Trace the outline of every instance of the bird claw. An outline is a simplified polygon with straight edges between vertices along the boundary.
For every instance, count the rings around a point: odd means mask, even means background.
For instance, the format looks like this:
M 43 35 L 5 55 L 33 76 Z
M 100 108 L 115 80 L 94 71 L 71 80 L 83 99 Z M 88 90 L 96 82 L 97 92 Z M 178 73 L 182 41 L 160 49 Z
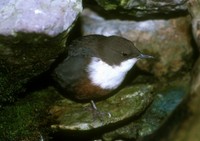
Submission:
M 112 116 L 110 112 L 103 112 L 99 110 L 93 100 L 91 100 L 91 103 L 90 101 L 92 108 L 93 113 L 92 111 L 93 115 L 93 117 L 96 121 L 96 119 L 101 119 L 99 120 L 103 122 L 104 120 L 102 119 L 105 119 L 105 116 L 108 116 L 108 118 L 111 118 Z

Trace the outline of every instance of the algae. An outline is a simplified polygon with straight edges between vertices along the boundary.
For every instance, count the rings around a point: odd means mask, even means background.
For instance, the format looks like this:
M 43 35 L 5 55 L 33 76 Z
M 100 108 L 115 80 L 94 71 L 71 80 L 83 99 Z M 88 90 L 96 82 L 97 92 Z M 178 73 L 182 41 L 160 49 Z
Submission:
M 48 114 L 48 108 L 54 101 L 59 99 L 61 95 L 57 95 L 55 90 L 52 87 L 39 91 L 31 93 L 27 96 L 20 100 L 16 102 L 12 105 L 6 106 L 1 109 L 0 124 L 0 137 L 1 141 L 14 141 L 19 140 L 30 141 L 34 141 L 38 140 L 47 136 L 48 128 L 49 121 Z

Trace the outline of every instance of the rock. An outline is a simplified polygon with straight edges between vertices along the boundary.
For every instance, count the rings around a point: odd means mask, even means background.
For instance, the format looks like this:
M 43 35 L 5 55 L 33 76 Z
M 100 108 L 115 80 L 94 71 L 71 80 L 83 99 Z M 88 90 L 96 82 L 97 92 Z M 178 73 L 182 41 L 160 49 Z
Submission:
M 200 94 L 199 96 L 200 88 L 200 60 L 199 57 L 190 73 L 191 75 L 191 82 L 185 87 L 190 87 L 189 91 L 189 95 L 187 95 L 183 103 L 184 104 L 179 105 L 178 108 L 170 117 L 163 126 L 152 135 L 146 137 L 143 139 L 139 141 L 142 141 L 170 141 L 198 141 L 200 137 L 199 131 L 200 129 L 200 114 L 199 109 L 200 105 L 199 100 L 200 102 Z M 180 83 L 186 82 L 181 80 Z
M 174 80 L 169 84 L 167 82 L 162 84 L 159 83 L 152 85 L 134 83 L 134 85 L 123 89 L 118 93 L 111 97 L 105 100 L 96 103 L 99 110 L 105 113 L 97 116 L 95 112 L 91 108 L 91 104 L 86 104 L 78 103 L 65 99 L 56 102 L 56 104 L 51 108 L 50 112 L 56 124 L 54 124 L 51 126 L 56 132 L 54 133 L 63 133 L 66 140 L 72 137 L 71 135 L 73 132 L 73 139 L 79 140 L 83 139 L 88 138 L 103 140 L 107 141 L 119 139 L 126 139 L 130 140 L 139 139 L 145 137 L 154 133 L 163 125 L 172 114 L 186 99 L 188 95 L 189 89 L 190 77 L 188 73 Z M 106 113 L 110 112 L 111 116 Z
M 63 99 L 62 101 L 58 101 L 56 105 L 51 108 L 50 112 L 56 121 L 57 124 L 52 125 L 52 128 L 57 129 L 65 130 L 80 131 L 86 131 L 99 128 L 108 128 L 113 125 L 121 122 L 131 117 L 135 117 L 142 113 L 151 102 L 153 98 L 153 85 L 145 84 L 139 84 L 129 87 L 125 88 L 120 91 L 113 96 L 105 100 L 96 103 L 96 105 L 99 111 L 105 113 L 102 115 L 96 115 L 94 114 L 98 111 L 94 111 L 89 103 L 83 104 L 74 102 L 67 99 Z
M 198 48 L 200 52 L 200 11 L 199 13 L 200 5 L 200 0 L 189 0 L 188 3 L 188 9 L 192 17 L 192 26 L 193 36 L 199 48 Z
M 199 94 L 200 86 L 200 57 L 199 57 L 196 62 L 193 68 L 192 75 L 191 90 L 191 95 L 198 95 Z
M 200 6 L 200 1 L 198 0 L 189 0 L 188 3 L 188 9 L 192 17 L 192 26 L 193 36 L 195 40 L 198 47 L 198 52 L 199 50 L 198 54 L 199 54 L 200 50 L 200 14 L 199 10 Z M 191 87 L 192 92 L 190 93 L 195 93 L 199 85 L 199 70 L 198 72 L 199 68 L 198 65 L 200 61 L 200 59 L 197 59 L 197 61 L 195 67 L 193 69 L 193 75 L 192 88 Z
M 200 102 L 200 94 L 199 96 L 200 88 L 200 60 L 199 58 L 195 65 L 191 74 L 192 74 L 192 81 L 190 90 L 190 94 L 185 107 L 187 108 L 183 110 L 187 110 L 187 112 L 185 112 L 182 118 L 181 122 L 175 122 L 172 127 L 168 125 L 168 128 L 170 128 L 170 133 L 169 131 L 168 136 L 161 136 L 160 140 L 167 141 L 171 140 L 175 141 L 179 141 L 183 140 L 188 141 L 198 141 L 198 140 L 200 137 L 199 133 L 200 127 L 200 114 L 199 109 L 200 105 L 199 100 Z M 167 135 L 166 134 L 166 131 L 162 131 L 164 132 L 163 135 Z M 176 117 L 180 116 L 177 113 Z M 144 140 L 147 141 L 149 140 Z
M 153 0 L 142 0 L 144 1 L 138 0 L 125 0 L 127 1 L 121 0 L 116 1 L 102 0 L 96 0 L 98 4 L 104 8 L 106 10 L 116 10 L 117 12 L 124 13 L 138 17 L 142 17 L 155 14 L 166 14 L 178 12 L 187 10 L 187 8 L 186 4 L 187 0 L 170 0 L 172 1 L 162 0 L 155 1 Z
M 13 101 L 13 94 L 24 91 L 24 85 L 32 78 L 48 70 L 53 61 L 64 51 L 67 38 L 68 34 L 72 27 L 74 22 L 77 18 L 82 9 L 82 5 L 81 0 L 72 1 L 68 0 L 65 1 L 61 0 L 54 1 L 38 0 L 39 1 L 29 0 L 25 1 L 21 0 L 7 0 L 0 3 L 0 69 L 0 105 L 4 102 Z
M 106 141 L 109 141 L 115 139 L 139 139 L 145 137 L 154 133 L 159 130 L 161 126 L 163 126 L 167 120 L 172 114 L 180 105 L 182 103 L 186 100 L 187 96 L 189 93 L 189 87 L 190 77 L 188 73 L 184 76 L 174 81 L 169 85 L 165 85 L 161 87 L 155 89 L 156 96 L 155 96 L 153 101 L 152 103 L 141 117 L 137 119 L 132 121 L 131 123 L 124 126 L 115 130 L 104 134 L 102 138 Z M 144 141 L 150 141 L 148 139 Z M 184 83 L 179 83 L 182 82 Z
M 156 20 L 136 21 L 125 19 L 121 20 L 117 19 L 107 19 L 106 16 L 102 17 L 96 13 L 86 8 L 81 15 L 83 25 L 82 26 L 84 35 L 93 34 L 101 34 L 106 36 L 115 35 L 121 36 L 129 40 L 133 41 L 138 49 L 142 52 L 153 56 L 156 58 L 153 60 L 149 60 L 147 61 L 143 60 L 137 63 L 139 68 L 146 71 L 150 72 L 156 76 L 160 79 L 165 77 L 172 77 L 178 74 L 182 71 L 189 70 L 191 67 L 193 60 L 193 51 L 191 43 L 191 36 L 189 30 L 190 22 L 188 17 L 183 17 L 168 19 L 169 20 L 162 19 Z
M 0 135 L 1 141 L 26 141 L 40 141 L 44 140 L 48 138 L 47 135 L 48 135 L 50 130 L 48 130 L 49 126 L 49 122 L 51 122 L 48 117 L 48 109 L 50 105 L 61 98 L 54 88 L 50 87 L 49 87 L 42 90 L 33 92 L 28 95 L 22 99 L 19 100 L 15 102 L 15 104 L 5 106 L 1 109 L 0 124 Z
M 33 0 L 25 0 L 27 1 L 19 0 L 8 0 L 10 1 L 5 1 L 0 3 L 0 14 L 1 18 L 0 27 L 0 34 L 6 36 L 4 35 L 10 36 L 14 35 L 20 32 L 27 33 L 35 33 L 40 34 L 38 33 L 44 34 L 50 36 L 55 36 L 67 30 L 72 24 L 77 17 L 77 15 L 82 9 L 81 0 L 72 1 L 68 0 L 65 1 L 61 0 L 56 1 L 44 0 L 35 1 Z
M 126 115 L 127 112 L 124 113 L 120 111 L 128 111 L 132 109 L 125 105 L 117 109 L 119 114 L 113 114 L 111 110 L 115 110 L 118 104 L 123 105 L 124 103 L 128 104 L 130 102 L 119 102 L 115 99 L 116 104 L 114 105 L 107 104 L 112 97 L 104 101 L 97 102 L 97 106 L 100 110 L 105 112 L 103 117 L 95 117 L 96 115 L 91 109 L 89 104 L 79 104 L 66 100 L 58 102 L 51 110 L 52 116 L 57 124 L 53 124 L 51 127 L 60 133 L 64 133 L 66 140 L 73 136 L 71 134 L 72 132 L 75 139 L 83 139 L 82 136 L 88 136 L 93 139 L 104 140 L 111 141 L 109 140 L 125 139 L 132 140 L 145 137 L 149 135 L 153 134 L 163 126 L 173 113 L 184 101 L 188 95 L 190 78 L 188 71 L 192 67 L 193 57 L 192 46 L 190 42 L 189 23 L 189 17 L 180 17 L 171 19 L 139 21 L 135 21 L 114 19 L 106 19 L 106 17 L 102 17 L 86 8 L 81 16 L 83 25 L 82 26 L 84 35 L 93 34 L 102 34 L 106 36 L 115 35 L 122 36 L 134 42 L 139 49 L 144 53 L 153 55 L 156 59 L 154 61 L 142 62 L 144 61 L 138 62 L 138 67 L 142 70 L 151 72 L 159 80 L 155 82 L 157 84 L 153 92 L 154 95 L 152 103 L 148 104 L 145 109 L 142 108 L 139 113 L 135 111 L 127 116 L 122 116 L 122 118 L 118 115 Z M 152 78 L 147 79 L 147 81 L 143 81 L 145 76 L 141 76 L 141 79 L 136 80 L 132 87 L 139 85 L 145 86 L 147 82 L 153 82 Z M 146 101 L 146 96 L 142 99 L 137 100 L 141 102 L 144 100 Z M 118 93 L 113 96 L 116 97 L 122 93 Z M 128 96 L 133 100 L 134 100 L 132 96 Z M 112 116 L 109 116 L 108 112 L 110 112 Z M 131 104 L 136 102 L 130 101 Z M 115 120 L 115 116 L 119 116 Z M 121 91 L 128 89 L 126 88 Z

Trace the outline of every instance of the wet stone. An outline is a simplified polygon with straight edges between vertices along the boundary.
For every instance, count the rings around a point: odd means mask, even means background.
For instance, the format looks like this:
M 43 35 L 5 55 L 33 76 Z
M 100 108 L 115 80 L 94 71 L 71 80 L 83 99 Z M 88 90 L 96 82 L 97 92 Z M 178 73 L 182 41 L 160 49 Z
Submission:
M 187 99 L 189 92 L 190 87 L 189 89 L 190 78 L 189 73 L 182 77 L 184 78 L 180 78 L 174 81 L 172 81 L 170 85 L 166 85 L 163 87 L 156 87 L 155 90 L 156 95 L 155 96 L 153 101 L 149 107 L 147 109 L 144 114 L 143 114 L 137 119 L 133 119 L 129 124 L 110 132 L 106 133 L 102 136 L 105 141 L 110 141 L 114 139 L 140 139 L 147 136 L 147 139 L 143 141 L 149 141 L 152 139 L 148 139 L 148 135 L 155 133 L 158 129 L 159 131 L 160 127 L 164 125 L 167 120 L 177 108 L 178 107 Z M 179 83 L 182 82 L 184 83 Z
M 141 139 L 153 134 L 163 126 L 178 107 L 187 99 L 189 92 L 190 77 L 189 72 L 181 77 L 171 81 L 170 84 L 168 82 L 164 82 L 152 85 L 146 84 L 140 84 L 138 83 L 131 86 L 123 89 L 113 96 L 105 100 L 96 103 L 98 110 L 105 112 L 101 115 L 97 115 L 91 107 L 89 103 L 86 104 L 78 103 L 65 99 L 56 102 L 56 104 L 50 109 L 51 117 L 55 120 L 55 124 L 51 125 L 52 129 L 57 132 L 64 132 L 66 139 L 70 138 L 73 131 L 73 137 L 78 140 L 81 138 L 80 134 L 86 137 L 109 141 L 117 139 Z
M 162 14 L 166 14 L 178 12 L 187 10 L 187 8 L 186 4 L 187 0 L 156 0 L 158 1 L 152 0 L 120 0 L 116 1 L 104 0 L 96 0 L 98 4 L 104 8 L 106 10 L 115 10 L 120 13 L 132 15 L 138 17 L 144 17 L 149 15 Z
M 190 13 L 192 17 L 192 28 L 193 36 L 195 40 L 197 45 L 198 45 L 198 49 L 200 52 L 200 10 L 199 12 L 200 6 L 200 1 L 198 0 L 191 0 L 189 1 L 188 2 L 188 10 Z
M 199 94 L 200 84 L 200 58 L 199 56 L 194 66 L 192 73 L 191 89 L 191 94 L 194 95 L 198 95 Z
M 25 1 L 21 0 L 7 0 L 0 3 L 0 104 L 14 101 L 13 95 L 18 96 L 14 94 L 26 91 L 25 90 L 25 85 L 30 79 L 43 73 L 48 70 L 57 57 L 62 54 L 66 47 L 65 43 L 67 39 L 68 34 L 82 9 L 82 0 L 77 0 L 73 1 L 67 0 L 66 1 L 60 0 L 53 1 L 47 0 L 29 0 Z
M 111 126 L 109 125 L 115 124 L 128 118 L 137 116 L 143 112 L 146 109 L 153 99 L 153 85 L 147 84 L 136 84 L 136 85 L 125 88 L 121 90 L 113 96 L 105 100 L 96 103 L 96 105 L 99 111 L 100 111 L 100 115 L 94 111 L 89 103 L 84 104 L 71 101 L 67 99 L 63 99 L 62 101 L 58 101 L 56 105 L 51 108 L 50 113 L 51 113 L 53 118 L 55 119 L 57 124 L 53 124 L 51 127 L 54 129 L 69 130 L 81 131 L 85 131 L 102 127 Z

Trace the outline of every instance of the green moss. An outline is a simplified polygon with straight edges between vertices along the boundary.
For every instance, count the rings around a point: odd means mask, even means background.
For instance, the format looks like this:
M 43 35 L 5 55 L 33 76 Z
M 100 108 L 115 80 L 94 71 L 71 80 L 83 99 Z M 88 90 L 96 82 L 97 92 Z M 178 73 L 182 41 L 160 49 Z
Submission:
M 180 11 L 186 10 L 187 8 L 185 4 L 185 0 L 177 1 L 153 1 L 148 2 L 140 0 L 136 1 L 137 0 L 96 0 L 98 4 L 106 10 L 115 10 L 115 12 L 126 14 L 137 17 L 146 17 L 150 15 L 153 16 L 158 16 L 158 18 L 160 14 L 165 15 L 167 15 L 175 11 L 178 13 Z
M 21 93 L 24 89 L 22 87 L 22 83 L 19 81 L 14 81 L 13 83 L 9 83 L 12 81 L 10 81 L 10 77 L 8 75 L 4 74 L 1 71 L 0 73 L 0 93 L 1 91 L 0 96 L 0 107 L 5 103 L 11 103 L 15 101 L 15 97 L 12 94 L 15 92 L 21 91 Z
M 17 33 L 15 37 L 11 36 L 0 36 L 1 43 L 0 44 L 0 106 L 7 102 L 8 103 L 13 102 L 18 93 L 24 92 L 25 88 L 25 84 L 32 78 L 41 74 L 48 70 L 49 70 L 50 66 L 57 57 L 64 52 L 65 48 L 65 43 L 67 39 L 67 32 L 63 32 L 65 33 L 60 34 L 56 37 L 51 37 L 44 35 L 34 33 L 26 35 L 25 33 Z
M 103 0 L 101 1 L 97 1 L 99 5 L 100 5 L 106 9 L 104 10 L 116 10 L 117 6 L 118 8 L 119 1 L 117 0 L 113 1 L 109 1 L 109 2 L 105 0 L 106 1 Z
M 43 129 L 49 121 L 48 120 L 47 112 L 48 108 L 53 102 L 55 100 L 59 98 L 59 95 L 56 95 L 56 93 L 53 88 L 48 88 L 50 89 L 43 90 L 39 92 L 35 92 L 31 94 L 23 99 L 17 102 L 13 105 L 4 107 L 2 111 L 1 110 L 0 123 L 0 138 L 2 141 L 6 140 L 7 141 L 25 140 L 32 141 L 39 140 L 42 134 L 41 131 L 46 129 Z

